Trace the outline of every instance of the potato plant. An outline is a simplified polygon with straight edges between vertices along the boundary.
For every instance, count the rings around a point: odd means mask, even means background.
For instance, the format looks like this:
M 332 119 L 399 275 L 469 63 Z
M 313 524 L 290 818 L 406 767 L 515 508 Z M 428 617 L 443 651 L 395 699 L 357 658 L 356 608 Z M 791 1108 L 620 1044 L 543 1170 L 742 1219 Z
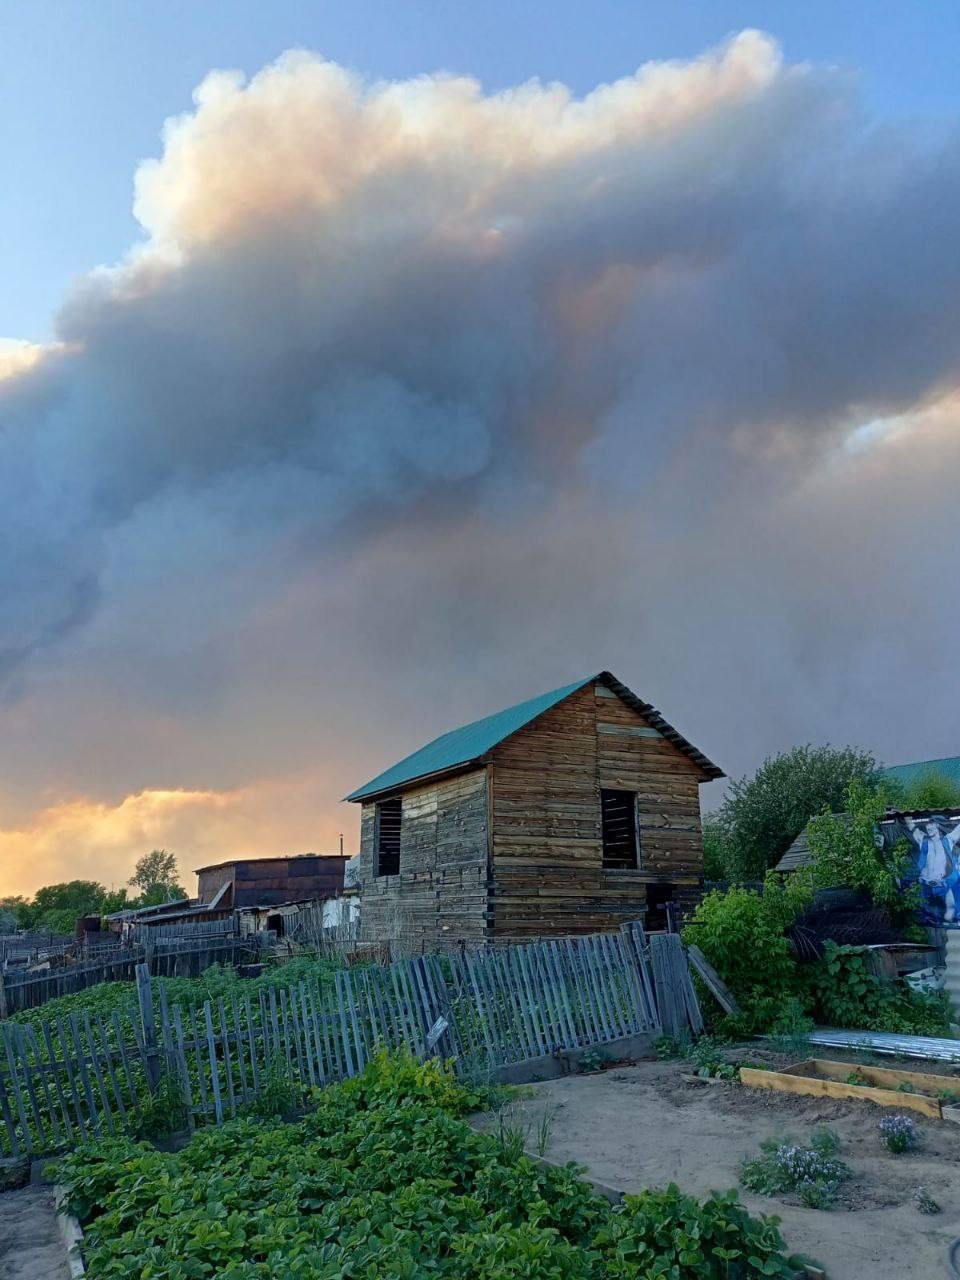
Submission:
M 456 1280 L 593 1280 L 744 1280 L 791 1275 L 775 1218 L 750 1218 L 732 1191 L 701 1203 L 673 1188 L 643 1193 L 614 1208 L 579 1179 L 577 1167 L 556 1168 L 509 1150 L 495 1135 L 477 1133 L 463 1117 L 489 1101 L 489 1093 L 460 1084 L 441 1064 L 380 1055 L 360 1077 L 316 1092 L 312 1111 L 296 1124 L 246 1118 L 198 1132 L 186 1148 L 172 1155 L 126 1138 L 90 1144 L 62 1160 L 57 1174 L 84 1226 L 90 1280 L 351 1280 L 450 1277 Z

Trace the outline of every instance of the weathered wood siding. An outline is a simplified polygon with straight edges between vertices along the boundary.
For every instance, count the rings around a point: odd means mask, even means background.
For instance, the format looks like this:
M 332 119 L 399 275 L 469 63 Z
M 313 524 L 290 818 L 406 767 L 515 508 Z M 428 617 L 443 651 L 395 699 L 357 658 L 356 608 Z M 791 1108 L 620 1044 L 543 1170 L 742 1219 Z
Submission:
M 370 940 L 398 939 L 415 952 L 456 945 L 461 940 L 476 943 L 486 937 L 488 863 L 487 770 L 482 768 L 406 792 L 402 798 L 400 869 L 398 875 L 376 876 L 375 803 L 363 804 L 361 820 L 361 843 L 358 871 L 361 896 L 361 937 Z
M 223 902 L 224 906 L 239 907 L 280 903 L 332 896 L 342 890 L 346 858 L 341 855 L 296 855 L 289 858 L 248 859 L 200 870 L 198 895 L 201 901 L 210 902 L 223 883 L 232 883 L 232 889 Z
M 647 883 L 660 881 L 675 885 L 674 900 L 687 907 L 697 900 L 702 880 L 702 843 L 698 786 L 703 777 L 699 768 L 673 744 L 657 734 L 642 716 L 604 686 L 590 684 L 499 745 L 492 753 L 492 933 L 502 938 L 603 931 L 644 915 Z M 602 865 L 600 787 L 635 791 L 641 831 L 641 868 L 635 871 L 605 869 Z

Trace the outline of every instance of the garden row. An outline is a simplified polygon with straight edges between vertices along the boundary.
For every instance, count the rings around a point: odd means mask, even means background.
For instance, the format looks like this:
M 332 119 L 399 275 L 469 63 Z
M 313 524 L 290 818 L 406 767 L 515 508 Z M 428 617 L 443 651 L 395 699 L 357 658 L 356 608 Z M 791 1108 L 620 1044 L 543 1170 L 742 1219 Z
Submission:
M 439 1064 L 380 1054 L 355 1079 L 313 1092 L 314 1109 L 296 1124 L 248 1117 L 197 1133 L 185 1150 L 170 1155 L 124 1137 L 88 1144 L 61 1162 L 56 1175 L 85 1231 L 84 1253 L 92 1280 L 149 1275 L 154 1280 L 341 1280 L 345 1277 L 450 1277 L 454 1280 L 654 1280 L 752 1280 L 794 1276 L 796 1264 L 785 1257 L 776 1218 L 750 1218 L 733 1191 L 699 1202 L 673 1187 L 628 1197 L 616 1208 L 579 1180 L 577 1167 L 547 1167 L 522 1152 L 522 1134 L 503 1129 L 498 1136 L 476 1133 L 463 1118 L 467 1112 L 490 1103 L 489 1091 L 466 1086 Z

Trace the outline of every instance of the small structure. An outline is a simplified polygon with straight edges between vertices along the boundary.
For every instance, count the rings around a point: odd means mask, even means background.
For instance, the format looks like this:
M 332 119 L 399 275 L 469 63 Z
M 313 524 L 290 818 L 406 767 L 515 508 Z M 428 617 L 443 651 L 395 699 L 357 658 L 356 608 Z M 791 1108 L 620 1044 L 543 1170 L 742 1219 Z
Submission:
M 168 933 L 187 932 L 194 926 L 208 925 L 212 922 L 228 922 L 232 914 L 231 908 L 222 900 L 223 895 L 208 902 L 202 902 L 196 899 L 179 899 L 151 906 L 126 908 L 104 917 L 107 927 L 111 933 L 118 934 L 125 940 L 133 936 L 142 934 L 144 930 L 165 929 Z
M 310 900 L 334 897 L 343 890 L 345 855 L 311 853 L 302 855 L 227 861 L 198 869 L 198 896 L 201 902 L 212 904 L 215 899 L 220 906 L 230 909 L 277 906 Z
M 611 674 L 604 671 L 441 736 L 351 793 L 346 800 L 362 804 L 360 853 L 350 869 L 359 883 L 361 939 L 372 941 L 400 939 L 415 951 L 482 941 L 570 935 L 612 930 L 629 920 L 645 919 L 649 928 L 665 928 L 668 903 L 684 911 L 700 899 L 703 869 L 699 784 L 723 776 L 722 771 L 662 717 Z

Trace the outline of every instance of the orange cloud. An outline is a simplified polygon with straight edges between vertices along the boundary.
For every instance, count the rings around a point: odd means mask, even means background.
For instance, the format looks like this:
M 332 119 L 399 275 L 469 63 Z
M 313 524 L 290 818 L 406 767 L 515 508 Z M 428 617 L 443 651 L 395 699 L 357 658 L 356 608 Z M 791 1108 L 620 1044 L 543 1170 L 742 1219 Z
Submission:
M 163 847 L 176 852 L 185 888 L 195 892 L 194 869 L 204 863 L 234 857 L 337 850 L 339 833 L 345 831 L 345 849 L 354 852 L 356 816 L 352 810 L 319 814 L 316 807 L 317 779 L 303 776 L 290 780 L 269 780 L 235 791 L 145 789 L 111 805 L 80 796 L 38 810 L 25 826 L 0 828 L 0 894 L 31 894 L 42 885 L 73 879 L 94 879 L 115 887 L 127 883 L 137 857 L 153 848 Z

